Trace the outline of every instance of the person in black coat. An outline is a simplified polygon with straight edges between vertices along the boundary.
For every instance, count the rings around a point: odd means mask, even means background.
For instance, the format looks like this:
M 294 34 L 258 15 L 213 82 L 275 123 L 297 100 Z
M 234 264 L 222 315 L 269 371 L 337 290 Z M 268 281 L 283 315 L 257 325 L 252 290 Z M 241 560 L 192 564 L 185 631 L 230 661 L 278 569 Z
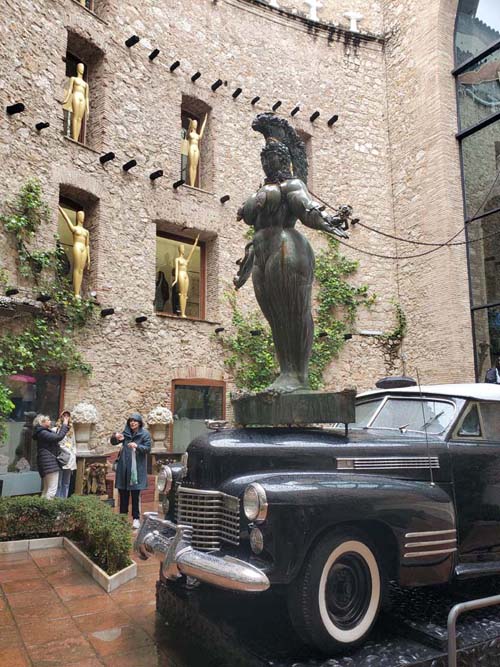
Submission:
M 500 358 L 498 358 L 495 366 L 487 370 L 484 382 L 487 383 L 491 383 L 500 384 Z
M 43 482 L 43 486 L 41 497 L 51 499 L 55 497 L 57 491 L 60 467 L 57 458 L 60 451 L 59 442 L 64 439 L 68 431 L 68 424 L 69 416 L 67 415 L 63 418 L 60 430 L 56 433 L 51 430 L 51 421 L 49 416 L 39 414 L 35 418 L 33 422 L 34 429 L 33 434 L 33 438 L 37 443 L 37 460 L 38 470 Z
M 129 498 L 132 497 L 132 506 L 133 528 L 139 528 L 140 522 L 140 490 L 147 488 L 147 456 L 151 449 L 151 436 L 145 428 L 142 416 L 137 413 L 132 413 L 128 419 L 123 433 L 116 432 L 110 439 L 112 445 L 121 444 L 122 448 L 117 460 L 115 486 L 119 492 L 121 514 L 128 514 Z

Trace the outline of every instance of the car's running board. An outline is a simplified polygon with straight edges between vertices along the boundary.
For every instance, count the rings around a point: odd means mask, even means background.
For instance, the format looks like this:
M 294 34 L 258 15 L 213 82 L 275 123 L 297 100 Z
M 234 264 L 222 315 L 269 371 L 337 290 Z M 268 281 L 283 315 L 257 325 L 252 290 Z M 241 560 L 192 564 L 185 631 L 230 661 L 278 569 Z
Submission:
M 471 563 L 461 564 L 455 567 L 455 577 L 458 579 L 465 579 L 491 575 L 495 575 L 500 574 L 500 561 L 486 561 L 479 563 Z

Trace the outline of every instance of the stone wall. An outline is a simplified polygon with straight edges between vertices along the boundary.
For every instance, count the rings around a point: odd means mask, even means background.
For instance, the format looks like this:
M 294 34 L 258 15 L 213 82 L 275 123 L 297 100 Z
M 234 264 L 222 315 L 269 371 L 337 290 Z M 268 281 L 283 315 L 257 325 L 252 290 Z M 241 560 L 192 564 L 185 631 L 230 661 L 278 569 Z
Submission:
M 307 11 L 307 5 L 296 0 L 282 3 L 291 11 L 276 11 L 254 0 L 197 1 L 169 0 L 141 4 L 130 0 L 95 0 L 95 15 L 73 0 L 5 0 L 0 23 L 0 75 L 4 104 L 23 100 L 27 110 L 0 123 L 1 169 L 4 196 L 14 196 L 27 177 L 38 176 L 53 214 L 52 224 L 41 232 L 40 243 L 50 243 L 57 227 L 57 206 L 60 195 L 71 195 L 88 208 L 87 225 L 91 234 L 92 268 L 84 287 L 95 290 L 101 306 L 115 308 L 113 317 L 97 318 L 80 336 L 81 349 L 95 370 L 90 378 L 68 376 L 64 398 L 68 407 L 85 398 L 96 405 L 102 417 L 95 436 L 100 443 L 108 431 L 120 426 L 129 410 L 149 411 L 155 404 L 169 404 L 171 383 L 184 370 L 208 367 L 217 377 L 225 377 L 220 347 L 213 337 L 217 322 L 229 330 L 229 311 L 224 297 L 245 243 L 245 226 L 234 219 L 238 206 L 262 181 L 259 154 L 263 139 L 249 128 L 254 115 L 281 101 L 279 112 L 288 117 L 295 104 L 301 106 L 292 123 L 309 140 L 314 192 L 332 204 L 351 203 L 362 221 L 386 233 L 435 240 L 451 236 L 462 223 L 459 163 L 455 139 L 456 117 L 451 66 L 453 4 L 427 0 L 417 22 L 411 0 L 355 3 L 365 17 L 359 27 L 372 35 L 363 37 L 319 24 L 314 28 L 291 10 Z M 424 381 L 472 380 L 472 357 L 464 249 L 446 250 L 426 258 L 399 262 L 373 257 L 344 246 L 345 254 L 360 261 L 356 282 L 369 284 L 378 297 L 372 309 L 359 312 L 358 331 L 386 331 L 395 325 L 393 299 L 402 301 L 411 324 L 406 345 L 410 373 L 417 364 Z M 198 234 L 207 245 L 208 265 L 206 321 L 156 316 L 153 311 L 155 284 L 155 242 L 157 228 L 192 239 Z M 64 58 L 68 45 L 96 66 L 89 76 L 91 103 L 87 147 L 63 137 Z M 181 105 L 187 98 L 210 110 L 202 154 L 204 173 L 200 189 L 171 186 L 179 178 Z M 327 374 L 329 388 L 355 385 L 364 390 L 386 372 L 382 353 L 369 336 L 354 336 Z M 348 243 L 376 254 L 395 256 L 408 248 L 356 226 Z M 319 19 L 348 26 L 342 15 L 353 4 L 343 0 L 325 0 Z M 0 257 L 16 283 L 12 247 L 0 232 Z M 250 283 L 240 293 L 246 308 L 257 308 Z M 318 232 L 305 230 L 315 250 L 324 243 Z M 98 156 L 112 150 L 117 158 L 102 167 Z M 142 40 L 129 50 L 123 42 L 135 33 Z M 138 166 L 126 174 L 121 165 L 132 158 Z M 42 119 L 51 126 L 38 134 L 33 125 Z M 152 182 L 148 174 L 162 168 L 164 177 Z M 224 84 L 214 93 L 210 85 L 220 77 Z M 159 47 L 160 55 L 151 63 L 147 54 Z M 335 113 L 340 119 L 330 128 L 325 122 Z M 389 32 L 386 53 L 379 34 Z M 135 316 L 144 313 L 149 319 L 137 326 Z M 317 109 L 321 115 L 313 124 L 308 118 Z M 244 90 L 235 100 L 231 94 L 238 86 Z M 182 64 L 173 72 L 168 68 L 177 59 Z M 190 77 L 198 70 L 202 75 L 194 84 Z M 228 194 L 231 199 L 222 206 L 220 196 Z M 253 107 L 250 102 L 257 94 L 261 100 Z

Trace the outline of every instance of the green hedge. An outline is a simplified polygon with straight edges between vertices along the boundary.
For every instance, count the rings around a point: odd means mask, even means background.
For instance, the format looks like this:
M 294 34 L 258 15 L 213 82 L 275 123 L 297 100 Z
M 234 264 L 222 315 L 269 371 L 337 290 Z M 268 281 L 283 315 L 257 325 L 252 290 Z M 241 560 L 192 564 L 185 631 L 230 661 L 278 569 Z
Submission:
M 132 546 L 131 530 L 126 518 L 114 513 L 109 505 L 92 496 L 73 496 L 68 499 L 48 500 L 35 496 L 0 498 L 0 541 L 36 538 L 52 535 L 64 535 L 78 542 L 80 548 L 95 563 L 110 575 L 125 567 L 131 563 L 130 554 Z

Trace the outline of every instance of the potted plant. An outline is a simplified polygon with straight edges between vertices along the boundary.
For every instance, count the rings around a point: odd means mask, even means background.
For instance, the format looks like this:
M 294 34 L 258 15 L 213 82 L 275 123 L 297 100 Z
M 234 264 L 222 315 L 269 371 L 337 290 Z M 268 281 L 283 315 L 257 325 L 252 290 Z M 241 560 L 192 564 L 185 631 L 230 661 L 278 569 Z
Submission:
M 86 401 L 82 401 L 74 407 L 71 413 L 74 428 L 77 447 L 77 452 L 89 451 L 89 444 L 92 426 L 94 424 L 98 421 L 98 414 L 94 405 Z
M 153 449 L 164 448 L 166 445 L 167 425 L 172 422 L 172 413 L 168 408 L 161 406 L 156 406 L 147 416 L 147 424 L 153 440 Z

